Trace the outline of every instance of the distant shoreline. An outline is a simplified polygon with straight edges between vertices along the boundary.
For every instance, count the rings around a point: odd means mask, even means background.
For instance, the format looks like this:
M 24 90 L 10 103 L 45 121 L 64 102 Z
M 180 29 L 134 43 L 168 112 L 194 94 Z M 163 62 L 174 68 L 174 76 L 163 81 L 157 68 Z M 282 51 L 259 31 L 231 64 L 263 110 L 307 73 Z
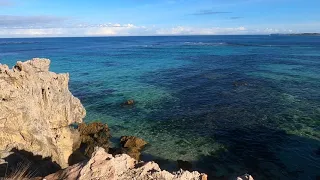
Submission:
M 320 36 L 320 33 L 297 33 L 295 34 L 269 34 L 272 36 Z

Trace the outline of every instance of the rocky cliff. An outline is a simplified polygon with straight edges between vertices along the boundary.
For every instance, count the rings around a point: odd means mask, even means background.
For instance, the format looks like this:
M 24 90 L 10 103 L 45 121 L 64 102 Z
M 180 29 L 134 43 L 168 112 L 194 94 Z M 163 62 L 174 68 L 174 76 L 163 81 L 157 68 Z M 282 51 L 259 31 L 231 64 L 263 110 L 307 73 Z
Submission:
M 72 95 L 68 88 L 69 74 L 57 74 L 49 71 L 50 60 L 37 58 L 24 62 L 19 62 L 11 69 L 6 65 L 0 65 L 0 164 L 9 164 L 1 158 L 8 159 L 13 152 L 18 153 L 24 152 L 24 158 L 33 157 L 33 163 L 26 165 L 36 166 L 37 171 L 46 171 L 37 174 L 46 174 L 39 178 L 34 179 L 83 179 L 87 180 L 94 179 L 115 179 L 135 179 L 139 180 L 152 179 L 175 180 L 206 180 L 206 175 L 196 172 L 180 171 L 172 174 L 166 171 L 162 171 L 156 163 L 152 162 L 146 163 L 138 162 L 126 154 L 122 154 L 114 156 L 106 152 L 109 147 L 109 140 L 110 136 L 108 127 L 100 123 L 88 125 L 80 124 L 78 129 L 71 128 L 69 124 L 76 123 L 81 123 L 85 115 L 85 110 L 79 100 Z M 91 159 L 81 162 L 69 167 L 71 156 L 80 145 L 86 144 L 85 152 Z M 135 146 L 129 150 L 136 152 L 136 149 L 140 150 L 145 143 L 137 138 L 127 136 L 122 138 L 123 148 L 129 148 Z M 56 163 L 63 169 L 57 172 L 47 164 L 43 167 L 40 163 L 47 163 L 47 161 Z M 26 176 L 17 169 L 19 177 Z M 57 173 L 49 175 L 52 171 Z M 4 166 L 6 172 L 8 166 Z M 100 138 L 101 133 L 104 138 Z M 23 173 L 28 173 L 26 169 Z M 100 148 L 92 146 L 101 146 Z M 47 160 L 43 162 L 44 157 Z M 94 151 L 92 155 L 90 151 Z M 44 178 L 41 177 L 48 175 Z
M 70 123 L 81 122 L 85 115 L 85 110 L 80 101 L 72 95 L 68 88 L 69 74 L 57 74 L 49 71 L 50 60 L 37 58 L 24 62 L 19 62 L 11 69 L 6 65 L 0 65 L 0 156 L 5 156 L 13 149 L 23 150 L 44 157 L 49 157 L 63 168 L 68 167 L 68 157 L 72 154 L 73 150 L 79 146 L 79 133 L 75 130 L 69 127 Z

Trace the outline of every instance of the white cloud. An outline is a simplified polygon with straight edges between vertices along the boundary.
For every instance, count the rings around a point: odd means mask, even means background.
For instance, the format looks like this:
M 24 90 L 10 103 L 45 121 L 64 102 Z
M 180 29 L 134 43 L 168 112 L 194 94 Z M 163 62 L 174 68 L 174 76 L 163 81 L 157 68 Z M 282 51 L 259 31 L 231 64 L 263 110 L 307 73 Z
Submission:
M 97 24 L 93 25 L 87 24 L 80 24 L 69 26 L 61 27 L 36 27 L 14 28 L 16 27 L 10 28 L 0 28 L 0 37 L 50 37 L 73 36 L 117 36 L 142 35 L 148 29 L 143 26 L 137 26 L 133 24 L 122 24 L 116 23 L 114 24 L 110 23 L 105 24 Z
M 227 34 L 244 34 L 248 33 L 247 29 L 244 27 L 227 28 L 217 27 L 204 28 L 190 27 L 177 26 L 177 27 L 156 30 L 156 34 L 161 35 L 208 35 Z
M 108 26 L 99 26 L 87 28 L 86 27 L 85 32 L 84 34 L 88 36 L 106 36 L 123 35 L 130 35 L 132 34 L 134 30 L 138 30 L 143 29 L 143 27 L 139 27 L 132 24 L 123 24 L 123 25 L 116 23 L 118 24 L 108 24 Z
M 7 29 L 0 29 L 0 37 L 32 37 L 32 36 L 36 37 L 41 36 L 41 37 L 52 36 L 60 36 L 64 34 L 65 32 L 63 29 L 59 28 L 51 28 L 41 29 L 35 28 L 37 29 L 15 29 L 11 30 Z
M 8 27 L 0 28 L 0 37 L 67 37 L 71 36 L 75 37 L 88 36 L 129 36 L 152 35 L 235 35 L 258 34 L 286 33 L 291 33 L 306 32 L 301 30 L 293 30 L 290 28 L 287 29 L 275 27 L 276 28 L 265 28 L 267 27 L 260 28 L 240 26 L 238 27 L 204 27 L 182 26 L 178 26 L 166 28 L 161 27 L 153 25 L 147 26 L 141 26 L 129 23 L 125 24 L 115 23 L 93 24 L 80 23 L 78 24 L 74 23 L 66 24 L 62 24 L 58 23 L 51 26 L 41 25 L 41 24 L 33 26 L 31 25 L 27 25 L 23 27 L 18 28 L 13 25 Z M 56 19 L 52 20 L 55 21 Z

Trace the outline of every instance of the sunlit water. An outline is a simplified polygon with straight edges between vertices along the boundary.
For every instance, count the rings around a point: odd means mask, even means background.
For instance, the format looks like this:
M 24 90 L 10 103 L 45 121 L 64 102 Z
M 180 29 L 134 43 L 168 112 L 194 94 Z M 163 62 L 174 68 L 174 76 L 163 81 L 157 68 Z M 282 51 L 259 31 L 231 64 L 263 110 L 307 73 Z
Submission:
M 179 159 L 193 162 L 194 170 L 200 170 L 217 179 L 229 178 L 248 172 L 252 174 L 258 179 L 315 179 L 320 173 L 320 37 L 258 36 L 191 36 L 187 37 L 130 37 L 60 38 L 8 39 L 0 39 L 0 63 L 12 66 L 18 60 L 26 60 L 35 57 L 51 58 L 51 70 L 57 72 L 70 72 L 70 89 L 75 96 L 81 99 L 87 111 L 86 122 L 99 120 L 108 123 L 111 129 L 114 143 L 122 135 L 134 135 L 142 138 L 149 142 L 142 157 L 145 160 L 156 160 L 165 168 L 171 170 L 175 168 L 174 162 Z M 134 99 L 137 103 L 132 107 L 122 107 L 121 103 L 129 99 Z

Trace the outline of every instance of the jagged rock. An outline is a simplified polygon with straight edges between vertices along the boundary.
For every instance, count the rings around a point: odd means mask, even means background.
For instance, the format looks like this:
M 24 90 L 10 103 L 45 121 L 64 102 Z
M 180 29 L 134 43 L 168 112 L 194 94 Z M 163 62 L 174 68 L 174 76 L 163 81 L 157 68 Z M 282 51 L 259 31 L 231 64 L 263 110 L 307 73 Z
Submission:
M 120 143 L 122 147 L 122 152 L 127 154 L 133 158 L 137 160 L 139 160 L 140 159 L 141 151 L 147 143 L 147 142 L 140 138 L 132 136 L 122 136 L 120 139 Z
M 92 155 L 92 157 L 89 161 L 77 164 L 76 164 L 58 172 L 45 177 L 43 179 L 50 180 L 62 179 L 67 180 L 72 180 L 76 179 L 81 180 L 95 179 L 108 180 L 147 180 L 151 179 L 168 180 L 207 180 L 207 175 L 196 172 L 180 171 L 173 173 L 172 174 L 166 171 L 162 171 L 157 164 L 153 162 L 143 163 L 138 164 L 134 159 L 125 154 L 119 155 L 114 157 L 110 154 L 106 153 L 103 148 L 96 148 L 95 152 Z
M 76 122 L 81 123 L 85 115 L 85 110 L 79 100 L 72 95 L 68 88 L 69 74 L 57 74 L 49 71 L 50 60 L 36 58 L 25 62 L 19 62 L 11 69 L 6 65 L 0 65 L 0 151 L 8 152 L 14 148 L 31 152 L 35 155 L 40 155 L 43 157 L 50 157 L 63 168 L 68 167 L 68 159 L 72 152 L 79 147 L 79 133 L 68 125 Z
M 97 146 L 102 147 L 107 151 L 109 150 L 109 140 L 111 137 L 110 131 L 107 125 L 99 122 L 96 122 L 88 124 L 82 123 L 78 125 L 78 129 L 80 133 L 81 142 L 81 146 L 84 150 L 84 155 L 88 156 L 86 157 L 90 157 L 93 152 L 95 147 Z

